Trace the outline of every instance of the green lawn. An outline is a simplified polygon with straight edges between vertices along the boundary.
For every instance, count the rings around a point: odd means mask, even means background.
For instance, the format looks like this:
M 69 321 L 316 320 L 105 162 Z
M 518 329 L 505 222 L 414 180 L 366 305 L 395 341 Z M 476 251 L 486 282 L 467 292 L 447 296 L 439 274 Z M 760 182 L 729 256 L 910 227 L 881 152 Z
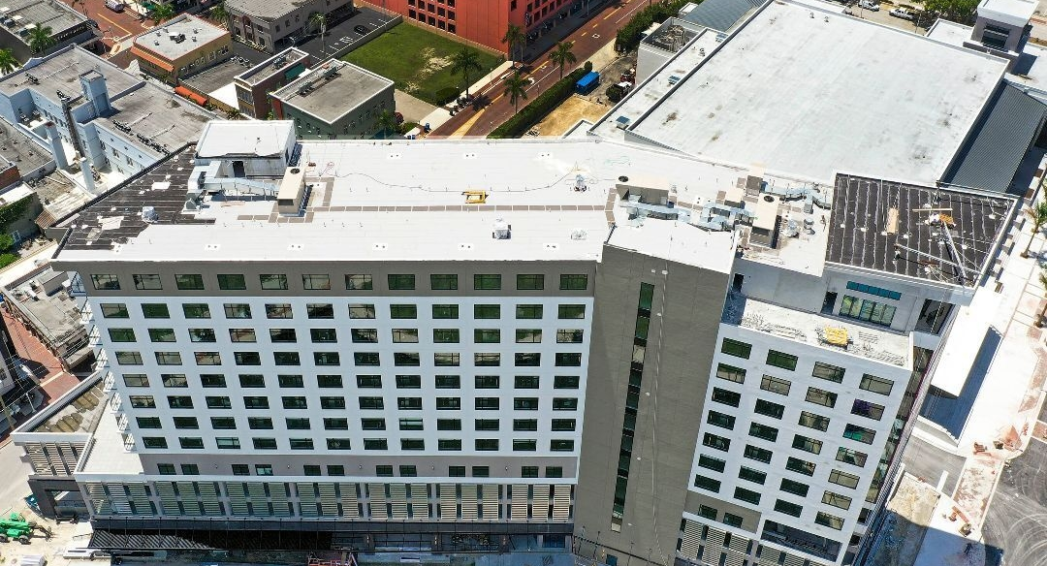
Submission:
M 450 72 L 450 57 L 466 45 L 402 22 L 369 43 L 349 53 L 343 59 L 393 80 L 397 88 L 427 102 L 438 104 L 436 93 L 442 89 L 453 87 L 462 90 L 465 82 L 460 74 L 454 75 Z M 469 82 L 476 82 L 503 61 L 502 57 L 477 50 L 483 70 L 470 73 Z

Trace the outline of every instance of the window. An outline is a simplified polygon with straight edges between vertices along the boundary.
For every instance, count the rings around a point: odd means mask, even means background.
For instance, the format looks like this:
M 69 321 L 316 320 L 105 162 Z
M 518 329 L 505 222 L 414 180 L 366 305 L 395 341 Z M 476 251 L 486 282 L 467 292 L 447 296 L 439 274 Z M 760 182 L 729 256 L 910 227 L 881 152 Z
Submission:
M 191 291 L 197 291 L 204 290 L 204 283 L 202 275 L 196 274 L 176 274 L 175 277 L 176 286 L 178 290 Z
M 265 307 L 266 317 L 269 319 L 289 319 L 293 318 L 292 308 L 290 304 L 266 304 Z
M 321 476 L 321 467 L 318 465 L 310 465 L 306 464 L 308 465 L 303 465 L 303 471 L 304 475 L 309 476 Z
M 814 474 L 816 467 L 814 463 L 809 462 L 793 457 L 789 457 L 786 464 L 786 469 L 795 472 L 810 476 Z
M 123 374 L 123 379 L 125 387 L 149 387 L 149 381 L 146 374 Z
M 157 464 L 158 473 L 161 475 L 175 475 L 177 474 L 175 466 L 172 464 L 162 464 Z
M 925 332 L 936 334 L 940 333 L 952 309 L 952 304 L 941 302 L 929 299 L 925 299 L 915 328 L 916 331 Z
M 420 366 L 420 355 L 417 353 L 394 353 L 394 366 Z
M 837 400 L 837 394 L 827 391 L 812 387 L 809 387 L 805 398 L 809 402 L 825 406 L 830 408 L 834 407 Z
M 325 430 L 348 430 L 348 419 L 344 418 L 324 418 L 323 421 Z
M 838 383 L 842 383 L 845 372 L 844 368 L 821 362 L 816 362 L 812 374 L 815 378 L 816 377 Z
M 394 304 L 390 306 L 390 317 L 393 319 L 417 319 L 417 305 L 409 304 Z
M 766 473 L 742 466 L 740 469 L 738 477 L 743 480 L 760 484 L 764 484 L 766 480 Z
M 532 439 L 513 439 L 513 451 L 518 451 L 535 452 L 537 449 L 537 441 Z
M 815 521 L 817 524 L 838 530 L 842 530 L 844 523 L 844 519 L 832 515 L 824 512 L 819 511 L 816 516 Z
M 162 437 L 143 437 L 143 446 L 148 449 L 165 449 L 168 447 L 167 443 L 166 438 Z
M 389 274 L 387 278 L 388 286 L 389 290 L 415 290 L 415 275 L 411 274 Z
M 721 363 L 717 366 L 716 377 L 738 383 L 744 383 L 746 370 L 733 366 Z
M 759 504 L 761 497 L 760 493 L 740 487 L 736 487 L 734 493 L 734 498 L 755 505 Z
M 474 329 L 474 343 L 500 343 L 500 329 Z
M 328 375 L 322 374 L 317 376 L 317 383 L 319 388 L 340 388 L 343 386 L 342 375 Z M 296 376 L 300 378 L 302 376 Z
M 704 468 L 713 470 L 717 472 L 723 472 L 725 468 L 726 462 L 723 460 L 704 455 L 700 455 L 698 465 Z
M 183 312 L 186 319 L 207 319 L 211 318 L 209 305 L 202 303 L 191 303 L 187 304 L 182 304 Z
M 542 319 L 544 310 L 543 305 L 537 304 L 524 304 L 516 306 L 516 319 Z
M 574 450 L 574 440 L 564 439 L 554 439 L 550 441 L 550 451 L 557 452 L 568 452 Z
M 197 328 L 190 328 L 189 333 L 191 342 L 198 343 L 211 343 L 216 342 L 216 337 L 213 329 Z
M 474 319 L 482 320 L 493 319 L 500 319 L 500 305 L 475 304 L 474 307 Z
M 580 367 L 582 355 L 581 353 L 555 353 L 555 366 L 560 367 Z M 541 354 L 533 354 L 536 359 L 534 365 L 538 365 L 537 357 Z M 517 354 L 518 360 L 521 355 L 527 355 L 525 354 Z M 521 365 L 518 361 L 517 366 Z
M 775 511 L 795 517 L 799 517 L 802 513 L 802 506 L 800 505 L 778 499 L 776 502 L 774 507 Z
M 346 290 L 360 291 L 365 290 L 373 290 L 373 283 L 372 276 L 368 274 L 349 274 L 345 276 L 345 282 Z
M 179 352 L 155 352 L 156 361 L 158 365 L 182 365 L 181 356 Z
M 867 444 L 872 444 L 876 434 L 874 430 L 850 424 L 847 423 L 843 436 L 848 439 L 853 440 Z
M 352 343 L 378 343 L 378 338 L 377 329 L 350 329 Z
M 551 424 L 551 431 L 563 431 L 572 432 L 576 430 L 576 419 L 552 419 Z
M 523 411 L 534 411 L 538 410 L 538 398 L 527 397 L 523 398 L 518 397 L 514 399 L 514 410 Z
M 888 380 L 873 376 L 869 374 L 864 374 L 861 380 L 859 387 L 864 390 L 883 395 L 889 395 L 893 387 L 894 383 Z
M 432 307 L 432 319 L 459 319 L 459 306 L 454 304 L 434 304 Z
M 274 364 L 278 366 L 296 366 L 300 365 L 300 357 L 298 352 L 273 352 L 274 360 Z
M 740 528 L 742 527 L 743 521 L 742 517 L 726 512 L 725 511 L 723 518 L 723 523 L 733 527 Z
M 795 435 L 792 444 L 793 448 L 801 450 L 815 454 L 819 454 L 822 448 L 822 441 L 799 435 Z
M 117 351 L 115 354 L 118 364 L 123 365 L 142 365 L 143 361 L 140 353 L 132 351 Z
M 217 430 L 236 430 L 236 422 L 234 417 L 211 417 L 210 420 L 212 429 Z
M 458 276 L 455 274 L 430 274 L 430 280 L 431 290 L 437 291 L 438 290 L 446 291 L 458 289 Z
M 581 344 L 584 340 L 584 331 L 581 329 L 558 329 L 556 336 L 556 343 L 568 343 Z
M 216 444 L 218 449 L 226 449 L 239 450 L 241 447 L 240 443 L 240 439 L 236 437 L 216 437 Z
M 197 365 L 221 365 L 221 360 L 220 353 L 216 352 L 195 352 L 194 354 L 195 360 Z
M 768 401 L 759 398 L 756 402 L 754 410 L 756 413 L 778 419 L 782 418 L 786 406 Z
M 91 277 L 92 283 L 95 290 L 120 290 L 119 281 L 117 275 L 105 274 L 92 274 Z
M 246 290 L 246 280 L 244 275 L 240 274 L 219 274 L 217 277 L 219 288 L 221 290 Z
M 226 387 L 226 383 L 225 376 L 221 374 L 201 374 L 201 383 L 203 388 L 222 388 Z
M 384 410 L 384 401 L 382 397 L 359 397 L 359 406 L 361 410 Z
M 224 304 L 225 317 L 228 319 L 247 319 L 251 318 L 251 308 L 249 304 Z
M 249 366 L 254 366 L 261 365 L 260 354 L 257 352 L 234 352 L 234 361 L 236 365 Z
M 710 433 L 705 433 L 703 440 L 703 445 L 712 448 L 723 451 L 728 451 L 730 446 L 730 439 Z
M 159 417 L 137 417 L 136 419 L 137 425 L 139 429 L 161 429 L 162 427 L 161 421 Z M 176 416 L 175 423 L 176 423 L 176 429 L 178 424 L 178 419 Z
M 829 482 L 853 489 L 856 488 L 859 482 L 859 476 L 833 469 L 829 475 Z
M 334 319 L 334 308 L 332 304 L 320 303 L 311 303 L 307 305 L 307 317 L 310 319 Z
M 877 296 L 894 300 L 900 300 L 901 294 L 897 292 L 882 288 L 850 281 L 846 283 L 846 288 L 849 290 Z
M 135 342 L 136 340 L 134 330 L 130 328 L 110 328 L 108 331 L 111 342 Z
M 563 471 L 561 466 L 547 466 L 545 469 L 545 478 L 563 478 Z
M 785 492 L 804 497 L 806 497 L 808 493 L 809 487 L 808 485 L 785 478 L 782 478 L 780 489 Z
M 286 275 L 282 274 L 263 274 L 259 276 L 261 289 L 264 290 L 287 290 L 288 287 Z
M 221 396 L 208 396 L 204 398 L 208 409 L 231 409 L 231 402 L 229 397 Z
M 852 498 L 829 491 L 824 491 L 822 499 L 822 503 L 846 510 L 849 509 L 852 502 Z
M 867 461 L 868 456 L 864 453 L 841 447 L 840 446 L 835 460 L 860 467 L 864 467 Z
M 499 431 L 500 427 L 500 421 L 497 419 L 474 419 L 474 431 Z
M 157 274 L 136 274 L 132 276 L 136 290 L 162 290 L 162 285 L 160 276 Z
M 585 305 L 571 304 L 563 304 L 558 306 L 558 319 L 585 319 Z
M 188 387 L 188 382 L 186 376 L 183 374 L 162 374 L 161 379 L 164 387 L 175 388 L 184 388 Z
M 758 438 L 764 439 L 772 442 L 776 441 L 778 433 L 778 429 L 758 423 L 750 423 L 749 435 Z
M 337 343 L 337 337 L 336 330 L 332 328 L 328 329 L 312 328 L 310 331 L 310 338 L 313 343 Z
M 517 290 L 535 291 L 544 289 L 544 274 L 517 274 Z
M 255 449 L 260 450 L 277 450 L 277 443 L 275 438 L 252 438 L 253 445 Z
M 476 353 L 474 356 L 474 366 L 483 367 L 500 366 L 500 354 L 496 353 Z
M 700 475 L 696 475 L 694 483 L 694 487 L 708 491 L 718 493 L 720 488 L 720 481 Z
M 752 345 L 739 341 L 733 340 L 728 338 L 724 338 L 721 347 L 721 352 L 725 354 L 746 359 L 748 359 L 751 353 Z
M 830 418 L 805 411 L 801 413 L 799 421 L 800 425 L 822 431 L 827 430 L 830 420 Z
M 489 466 L 472 466 L 472 477 L 477 477 L 484 478 L 489 477 Z
M 203 449 L 204 447 L 203 439 L 198 437 L 179 437 L 179 444 L 182 449 Z
M 269 410 L 269 402 L 267 397 L 261 396 L 248 396 L 243 398 L 244 404 L 246 409 L 254 409 Z
M 539 389 L 539 376 L 515 376 L 514 381 L 514 387 L 517 389 Z
M 714 411 L 709 411 L 706 422 L 712 425 L 728 429 L 733 429 L 736 420 L 734 416 L 728 415 Z
M 495 397 L 480 397 L 475 399 L 474 406 L 476 410 L 499 410 L 499 398 Z
M 500 387 L 500 376 L 494 375 L 476 375 L 474 386 L 477 389 L 496 389 Z
M 501 290 L 501 275 L 497 274 L 474 274 L 474 290 L 492 291 L 492 290 Z
M 302 282 L 304 290 L 321 290 L 325 291 L 331 289 L 330 275 L 325 274 L 302 274 Z
M 851 413 L 860 416 L 872 419 L 877 421 L 881 419 L 885 408 L 884 406 L 873 403 L 860 399 L 855 399 L 853 403 Z
M 764 463 L 768 463 L 771 461 L 773 453 L 769 450 L 750 445 L 746 445 L 743 455 L 747 458 Z
M 100 308 L 103 318 L 120 318 L 124 319 L 129 318 L 129 313 L 125 304 L 119 303 L 100 303 Z
M 321 409 L 328 410 L 344 410 L 346 406 L 345 398 L 338 396 L 321 396 L 320 401 Z
M 460 376 L 454 375 L 437 375 L 435 378 L 435 387 L 438 389 L 456 389 L 460 388 Z
M 273 430 L 273 419 L 266 417 L 247 417 L 247 426 L 252 430 Z
M 381 388 L 382 386 L 381 375 L 357 375 L 356 378 L 358 388 Z
M 791 382 L 786 380 L 777 378 L 769 375 L 763 375 L 761 383 L 761 389 L 767 391 L 778 394 L 787 396 L 789 394 L 791 386 Z
M 365 418 L 361 420 L 361 429 L 367 431 L 379 431 L 386 430 L 386 424 L 385 419 L 379 418 Z
M 768 353 L 766 363 L 770 365 L 792 371 L 795 370 L 798 358 L 793 355 L 780 352 L 771 349 Z
M 541 343 L 542 339 L 542 329 L 517 329 L 515 332 L 516 343 Z
M 350 450 L 351 446 L 350 439 L 346 438 L 329 438 L 325 440 L 328 450 Z M 293 450 L 294 448 L 295 439 L 291 439 Z M 309 448 L 312 448 L 312 441 L 309 439 Z
M 340 356 L 338 352 L 313 352 L 314 361 L 314 365 L 319 366 L 336 366 L 340 365 Z
M 392 341 L 395 343 L 418 343 L 418 329 L 393 328 L 392 331 Z
M 257 374 L 242 374 L 238 376 L 241 388 L 265 388 L 264 376 Z M 281 384 L 282 386 L 283 379 L 281 379 Z
M 896 311 L 896 307 L 883 303 L 860 299 L 849 295 L 845 295 L 841 303 L 841 307 L 839 312 L 840 316 L 857 319 L 879 325 L 890 326 Z
M 149 319 L 165 319 L 170 318 L 168 306 L 165 304 L 147 303 L 142 305 L 143 317 Z
M 738 393 L 714 387 L 712 395 L 712 401 L 728 405 L 735 407 L 739 406 L 741 395 Z
M 560 290 L 571 291 L 586 291 L 588 284 L 588 276 L 585 274 L 562 274 L 560 277 Z

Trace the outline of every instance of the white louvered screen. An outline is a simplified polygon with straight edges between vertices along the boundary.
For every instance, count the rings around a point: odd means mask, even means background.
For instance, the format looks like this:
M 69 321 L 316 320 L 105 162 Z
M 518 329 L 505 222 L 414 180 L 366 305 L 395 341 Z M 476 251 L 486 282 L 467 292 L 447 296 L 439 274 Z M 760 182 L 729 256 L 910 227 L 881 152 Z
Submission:
M 411 512 L 413 520 L 429 520 L 429 512 L 427 484 L 410 484 L 411 504 Z
M 549 513 L 549 503 L 550 485 L 536 485 L 533 487 L 532 510 L 532 518 L 536 520 L 540 520 L 544 521 L 548 519 Z
M 249 512 L 248 506 L 243 484 L 239 482 L 226 482 L 226 491 L 229 497 L 230 502 L 231 512 L 234 516 L 247 516 Z
M 463 520 L 476 520 L 478 517 L 477 502 L 477 484 L 463 484 L 461 487 L 461 507 Z
M 687 560 L 693 560 L 697 559 L 697 553 L 701 542 L 700 538 L 701 534 L 702 526 L 694 521 L 686 520 L 682 541 L 681 552 Z
M 559 521 L 568 521 L 570 516 L 571 494 L 571 486 L 562 484 L 554 486 L 553 519 Z
M 392 519 L 401 520 L 407 519 L 407 515 L 406 485 L 401 483 L 390 484 L 390 500 L 392 512 Z
M 500 506 L 498 490 L 499 486 L 491 484 L 486 484 L 479 487 L 482 489 L 482 519 L 491 521 L 500 519 L 499 506 Z
M 784 566 L 803 566 L 804 562 L 804 559 L 798 556 L 786 553 L 785 552 L 785 557 Z
M 453 521 L 457 520 L 457 503 L 456 488 L 454 484 L 442 484 L 439 486 L 440 492 L 439 502 L 440 508 L 440 517 L 441 521 Z
M 719 559 L 722 552 L 725 532 L 708 526 L 708 532 L 705 545 L 704 554 L 702 559 L 708 562 L 719 563 Z
M 272 514 L 270 510 L 267 498 L 265 494 L 265 486 L 261 483 L 253 482 L 247 484 L 247 489 L 249 496 L 249 500 L 251 504 L 252 515 L 257 516 L 268 516 Z
M 761 555 L 758 563 L 762 566 L 778 566 L 780 560 L 783 553 L 776 549 L 765 546 L 762 546 Z
M 298 495 L 300 504 L 301 516 L 306 517 L 314 517 L 318 516 L 314 486 L 312 482 L 303 482 L 297 484 Z
M 164 515 L 173 516 L 177 516 L 181 515 L 181 510 L 178 504 L 177 498 L 172 482 L 155 482 L 154 486 L 160 499 L 161 508 Z
M 521 484 L 516 484 L 512 486 L 511 510 L 511 519 L 514 521 L 526 521 L 528 518 L 528 486 Z
M 339 484 L 339 490 L 341 495 L 342 511 L 342 517 L 353 519 L 359 518 L 359 503 L 357 493 L 357 484 L 347 483 Z
M 378 483 L 368 484 L 369 507 L 371 519 L 384 520 L 388 518 L 388 513 L 384 491 L 384 484 Z
M 283 483 L 269 483 L 270 496 L 272 503 L 273 515 L 279 517 L 287 517 L 292 516 L 292 512 L 290 508 L 287 492 L 287 484 Z M 314 515 L 315 513 L 315 504 L 314 506 Z
M 202 503 L 204 514 L 208 516 L 221 516 L 223 514 L 216 487 L 214 482 L 199 482 L 198 486 L 200 501 Z
M 148 496 L 144 484 L 140 483 L 131 483 L 126 486 L 130 495 L 130 499 L 134 505 L 136 515 L 149 515 L 153 514 L 152 507 Z
M 107 515 L 111 514 L 111 509 L 108 496 L 105 494 L 104 487 L 99 483 L 87 483 L 85 487 L 88 495 L 89 502 L 96 515 Z
M 122 484 L 109 484 L 108 489 L 112 506 L 113 513 L 117 514 L 128 515 L 132 514 L 131 509 L 130 501 Z
M 200 503 L 198 499 L 192 482 L 178 482 L 177 485 L 182 502 L 183 512 L 186 516 L 200 516 L 202 513 L 200 507 Z
M 318 483 L 317 488 L 319 493 L 320 509 L 322 515 L 326 517 L 335 517 L 339 515 L 338 510 L 338 498 L 336 494 L 335 484 L 331 483 Z

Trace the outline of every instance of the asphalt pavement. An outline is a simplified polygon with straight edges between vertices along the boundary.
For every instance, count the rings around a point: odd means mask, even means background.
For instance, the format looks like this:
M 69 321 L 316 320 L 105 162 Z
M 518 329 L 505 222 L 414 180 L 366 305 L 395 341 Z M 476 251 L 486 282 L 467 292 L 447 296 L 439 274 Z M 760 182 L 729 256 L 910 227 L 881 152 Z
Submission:
M 0 517 L 5 517 L 12 511 L 20 511 L 23 506 L 22 499 L 31 493 L 27 483 L 28 476 L 31 472 L 31 466 L 25 458 L 23 449 L 8 441 L 0 448 L 0 471 L 4 480 L 0 485 Z
M 995 495 L 989 506 L 983 531 L 985 542 L 990 548 L 986 558 L 986 566 L 1047 566 L 1047 444 L 1033 437 L 1026 452 L 1012 460 L 1002 473 Z

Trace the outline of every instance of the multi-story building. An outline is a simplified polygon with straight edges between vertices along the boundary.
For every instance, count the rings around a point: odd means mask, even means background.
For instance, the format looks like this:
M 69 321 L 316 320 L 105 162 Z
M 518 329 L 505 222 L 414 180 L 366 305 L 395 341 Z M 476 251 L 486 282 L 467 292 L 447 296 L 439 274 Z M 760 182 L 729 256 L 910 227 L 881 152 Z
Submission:
M 394 81 L 344 61 L 331 60 L 288 83 L 282 88 L 269 94 L 273 115 L 278 120 L 293 120 L 299 137 L 315 139 L 342 138 L 370 138 L 379 134 L 379 118 L 383 112 L 395 113 Z
M 135 38 L 131 50 L 132 55 L 138 60 L 140 67 L 143 71 L 172 85 L 178 85 L 181 78 L 194 74 L 225 61 L 231 57 L 230 45 L 231 37 L 229 32 L 202 19 L 188 14 L 182 14 L 155 27 Z
M 76 285 L 109 402 L 72 470 L 58 474 L 54 462 L 41 458 L 37 474 L 56 484 L 74 479 L 96 529 L 92 545 L 109 548 L 180 548 L 202 540 L 227 547 L 309 548 L 446 553 L 568 549 L 606 564 L 850 564 L 882 507 L 944 343 L 956 329 L 958 307 L 992 288 L 1025 188 L 1039 184 L 1026 152 L 1041 130 L 998 119 L 1007 61 L 794 3 L 766 4 L 724 40 L 700 33 L 599 122 L 562 140 L 389 142 L 291 139 L 289 123 L 211 125 L 194 150 L 185 146 L 57 227 L 65 230 L 56 265 L 79 274 Z M 951 186 L 989 141 L 1014 136 L 979 173 L 984 185 Z M 15 435 L 15 440 L 37 451 L 41 438 Z
M 352 0 L 277 0 L 269 2 L 259 2 L 252 0 L 230 0 L 227 5 L 230 18 L 231 30 L 235 39 L 243 41 L 269 53 L 276 53 L 293 46 L 310 35 L 319 33 L 319 27 L 312 20 L 313 14 L 323 14 L 326 18 L 326 24 L 330 26 L 353 14 L 354 5 Z
M 269 99 L 269 93 L 276 91 L 297 77 L 311 66 L 311 59 L 307 52 L 292 47 L 285 50 L 240 74 L 234 78 L 238 108 L 242 114 L 260 119 L 269 117 L 271 110 Z
M 70 45 L 78 45 L 88 48 L 94 49 L 101 35 L 95 22 L 71 7 L 60 2 L 40 2 L 33 0 L 13 0 L 4 3 L 0 12 L 0 44 L 11 50 L 13 55 L 20 61 L 25 61 L 33 56 L 42 56 L 52 53 Z M 33 30 L 50 30 L 48 37 L 47 47 L 40 49 L 34 42 L 34 38 L 42 32 Z

